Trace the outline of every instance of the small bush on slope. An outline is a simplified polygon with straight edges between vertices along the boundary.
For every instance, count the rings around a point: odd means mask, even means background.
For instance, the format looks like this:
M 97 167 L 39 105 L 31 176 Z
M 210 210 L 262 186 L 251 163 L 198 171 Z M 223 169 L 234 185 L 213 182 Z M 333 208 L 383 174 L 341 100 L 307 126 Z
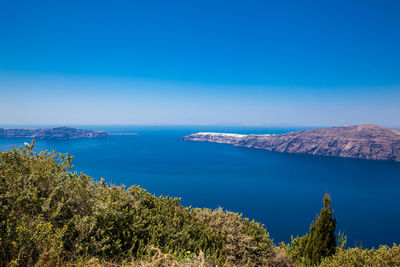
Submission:
M 197 219 L 203 224 L 218 232 L 224 237 L 225 245 L 224 249 L 227 256 L 226 263 L 231 266 L 266 266 L 273 255 L 273 243 L 262 224 L 242 218 L 241 214 L 227 211 L 225 212 L 220 208 L 216 210 L 204 209 L 193 209 L 192 211 Z
M 372 266 L 380 267 L 391 266 L 400 266 L 400 246 L 395 244 L 391 248 L 387 246 L 382 246 L 378 249 L 368 249 L 354 248 L 342 249 L 338 248 L 336 253 L 333 256 L 323 259 L 320 265 L 321 267 L 336 266 L 346 266 L 351 267 Z
M 286 245 L 283 241 L 280 245 L 280 246 L 286 253 L 290 259 L 294 262 L 296 266 L 312 266 L 311 260 L 309 259 L 305 253 L 305 249 L 307 245 L 309 239 L 309 235 L 307 233 L 306 235 L 299 237 L 298 235 L 295 239 L 292 235 L 291 239 L 291 243 L 287 244 Z

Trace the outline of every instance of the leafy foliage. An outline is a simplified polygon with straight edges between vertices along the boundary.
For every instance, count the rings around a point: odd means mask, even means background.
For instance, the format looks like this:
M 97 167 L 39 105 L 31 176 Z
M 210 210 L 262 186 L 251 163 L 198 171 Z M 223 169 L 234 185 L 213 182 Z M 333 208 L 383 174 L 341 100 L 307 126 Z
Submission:
M 309 241 L 309 236 L 307 233 L 306 235 L 299 237 L 298 235 L 295 239 L 292 235 L 291 239 L 291 243 L 286 245 L 283 241 L 280 245 L 280 246 L 286 253 L 291 260 L 295 263 L 300 266 L 312 266 L 311 261 L 306 254 L 305 251 L 307 244 Z
M 242 218 L 242 215 L 233 212 L 225 211 L 220 208 L 216 210 L 204 209 L 194 209 L 193 212 L 200 222 L 221 234 L 224 238 L 226 244 L 224 248 L 227 258 L 226 263 L 230 266 L 265 266 L 273 255 L 273 243 L 264 227 L 259 223 Z
M 11 265 L 58 264 L 77 261 L 81 259 L 97 259 L 101 262 L 151 261 L 154 256 L 154 248 L 162 254 L 173 255 L 176 262 L 196 262 L 195 255 L 203 255 L 203 259 L 209 264 L 221 266 L 235 258 L 237 263 L 244 264 L 248 262 L 267 262 L 271 256 L 272 242 L 262 225 L 242 218 L 234 213 L 194 209 L 182 206 L 179 198 L 163 197 L 156 197 L 138 186 L 126 187 L 107 185 L 102 178 L 98 183 L 85 174 L 73 172 L 72 157 L 67 154 L 60 154 L 47 152 L 35 153 L 32 149 L 33 145 L 0 153 L 0 256 L 0 266 Z M 222 225 L 216 225 L 209 222 L 220 216 L 230 220 L 231 231 L 224 231 Z M 231 238 L 239 243 L 235 248 Z M 238 231 L 239 235 L 235 236 L 233 230 Z M 215 216 L 207 222 L 209 215 Z
M 71 157 L 67 154 L 60 154 L 45 152 L 35 153 L 29 148 L 15 149 L 0 153 L 0 254 L 2 255 L 0 265 L 16 262 L 21 265 L 31 265 L 39 261 L 55 263 L 81 257 L 94 257 L 117 260 L 129 258 L 145 259 L 150 257 L 149 246 L 156 247 L 166 253 L 171 252 L 183 253 L 189 251 L 206 253 L 209 261 L 220 264 L 225 261 L 224 240 L 221 235 L 198 222 L 189 209 L 179 204 L 180 198 L 156 197 L 136 185 L 127 189 L 116 186 L 108 186 L 104 181 L 96 182 L 89 176 L 72 172 Z
M 378 249 L 364 249 L 358 248 L 338 249 L 335 254 L 322 260 L 320 267 L 337 266 L 347 266 L 351 267 L 368 266 L 375 266 L 379 267 L 390 266 L 400 266 L 400 246 L 395 244 L 391 248 L 387 246 L 382 246 Z

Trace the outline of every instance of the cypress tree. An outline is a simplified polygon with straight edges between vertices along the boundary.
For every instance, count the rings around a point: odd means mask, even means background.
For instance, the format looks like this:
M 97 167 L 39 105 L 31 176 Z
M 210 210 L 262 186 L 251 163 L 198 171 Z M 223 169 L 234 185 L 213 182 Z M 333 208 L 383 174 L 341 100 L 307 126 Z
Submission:
M 306 257 L 310 259 L 312 264 L 315 265 L 319 264 L 322 259 L 323 258 L 334 254 L 336 247 L 335 229 L 336 227 L 336 218 L 333 218 L 333 211 L 330 207 L 330 201 L 331 199 L 328 193 L 326 193 L 323 202 L 324 206 L 321 210 L 320 215 L 316 217 L 316 221 L 310 225 L 310 233 L 308 241 L 305 249 L 305 253 Z

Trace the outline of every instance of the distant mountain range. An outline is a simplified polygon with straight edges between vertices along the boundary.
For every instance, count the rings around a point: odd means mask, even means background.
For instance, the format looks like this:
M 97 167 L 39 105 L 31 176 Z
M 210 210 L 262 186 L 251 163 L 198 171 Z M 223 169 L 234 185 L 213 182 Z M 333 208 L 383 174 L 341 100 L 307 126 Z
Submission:
M 55 128 L 48 128 L 26 129 L 16 129 L 0 128 L 0 138 L 34 138 L 40 140 L 64 140 L 84 138 L 105 138 L 109 137 L 109 134 L 103 131 L 95 131 L 91 130 L 81 129 L 66 127 L 59 127 Z
M 184 140 L 193 141 L 201 141 L 232 144 L 237 146 L 261 149 L 272 151 L 287 153 L 310 154 L 315 155 L 377 160 L 383 160 L 400 161 L 400 130 L 390 129 L 370 124 L 325 128 L 306 130 L 282 134 L 271 135 L 267 134 L 263 135 L 247 135 L 220 133 L 202 132 L 189 135 L 184 137 Z

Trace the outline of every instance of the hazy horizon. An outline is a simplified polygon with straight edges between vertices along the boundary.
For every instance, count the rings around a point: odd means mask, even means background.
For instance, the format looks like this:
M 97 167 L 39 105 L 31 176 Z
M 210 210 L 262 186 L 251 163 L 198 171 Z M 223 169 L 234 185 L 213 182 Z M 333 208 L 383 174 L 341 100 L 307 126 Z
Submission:
M 30 128 L 34 129 L 39 128 L 53 128 L 62 127 L 81 128 L 97 130 L 103 127 L 113 127 L 117 128 L 122 127 L 131 127 L 135 128 L 140 127 L 175 127 L 180 128 L 184 127 L 195 128 L 213 127 L 222 128 L 256 128 L 297 129 L 309 129 L 324 128 L 346 126 L 362 125 L 360 124 L 338 125 L 308 125 L 286 124 L 267 124 L 263 125 L 239 124 L 219 123 L 221 124 L 0 124 L 0 128 L 12 129 L 13 128 Z M 400 125 L 382 125 L 374 124 L 379 126 L 394 129 L 400 129 Z

